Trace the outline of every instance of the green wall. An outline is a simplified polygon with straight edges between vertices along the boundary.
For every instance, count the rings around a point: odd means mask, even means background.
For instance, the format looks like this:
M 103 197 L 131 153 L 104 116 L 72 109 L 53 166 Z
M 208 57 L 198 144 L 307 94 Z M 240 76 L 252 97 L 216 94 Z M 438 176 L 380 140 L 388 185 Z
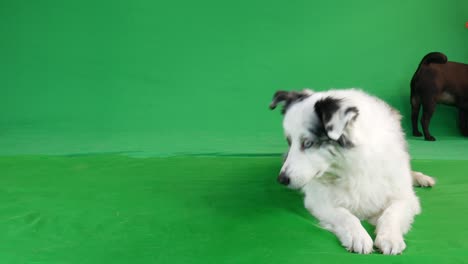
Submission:
M 284 148 L 279 112 L 269 112 L 267 107 L 273 92 L 278 89 L 346 87 L 360 87 L 383 98 L 409 116 L 409 81 L 421 57 L 431 50 L 443 51 L 452 60 L 468 62 L 468 30 L 464 27 L 468 18 L 468 0 L 360 1 L 331 0 L 327 1 L 213 1 L 154 1 L 146 0 L 124 1 L 55 1 L 51 0 L 33 1 L 2 0 L 0 6 L 0 154 L 63 154 L 100 152 L 126 152 L 160 155 L 179 153 L 278 153 Z M 435 116 L 432 128 L 435 135 L 458 136 L 455 123 L 455 111 L 443 107 Z M 410 121 L 406 117 L 404 125 L 407 129 Z

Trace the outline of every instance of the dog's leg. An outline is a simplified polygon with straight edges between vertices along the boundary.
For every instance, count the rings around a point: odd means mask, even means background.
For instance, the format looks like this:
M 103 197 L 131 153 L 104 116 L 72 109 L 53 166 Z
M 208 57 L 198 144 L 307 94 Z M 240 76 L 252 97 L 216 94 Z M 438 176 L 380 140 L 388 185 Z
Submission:
M 421 101 L 419 97 L 415 96 L 412 96 L 411 99 L 412 112 L 411 117 L 412 122 L 413 136 L 419 137 L 423 135 L 422 134 L 419 130 L 418 127 L 418 119 L 421 105 Z
M 306 207 L 316 218 L 320 220 L 320 224 L 326 229 L 332 232 L 337 236 L 344 247 L 350 251 L 362 254 L 368 254 L 372 252 L 373 248 L 373 243 L 372 239 L 361 224 L 359 219 L 346 209 L 341 207 L 334 207 L 325 202 L 315 203 L 306 197 L 305 203 Z
M 463 136 L 468 137 L 468 116 L 466 111 L 462 109 L 459 109 L 459 126 L 460 132 L 461 132 Z
M 420 213 L 420 208 L 419 203 L 416 197 L 415 197 L 410 200 L 398 200 L 394 201 L 385 209 L 380 217 L 377 221 L 376 235 L 375 245 L 381 250 L 383 254 L 390 254 L 394 255 L 399 254 L 407 247 L 402 236 L 408 232 L 414 219 L 414 215 Z
M 421 121 L 422 126 L 425 139 L 425 140 L 430 141 L 435 141 L 436 139 L 430 134 L 429 129 L 429 124 L 436 107 L 436 102 L 431 98 L 424 98 L 423 101 L 423 113 Z
M 411 173 L 413 181 L 413 186 L 424 187 L 431 187 L 435 185 L 435 180 L 431 177 L 424 174 L 420 172 L 412 171 Z

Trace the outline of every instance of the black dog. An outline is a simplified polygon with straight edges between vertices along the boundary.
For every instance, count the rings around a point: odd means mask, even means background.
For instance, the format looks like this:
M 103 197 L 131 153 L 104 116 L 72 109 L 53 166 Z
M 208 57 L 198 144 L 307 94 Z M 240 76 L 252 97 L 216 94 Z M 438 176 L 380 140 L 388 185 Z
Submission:
M 411 114 L 413 133 L 414 136 L 423 136 L 418 129 L 418 117 L 421 104 L 423 108 L 423 114 L 421 120 L 425 140 L 430 141 L 436 141 L 429 131 L 429 124 L 437 103 L 455 106 L 459 109 L 459 128 L 462 134 L 468 137 L 468 64 L 447 61 L 447 57 L 443 54 L 438 52 L 431 52 L 423 58 L 411 81 L 411 94 L 412 116 Z

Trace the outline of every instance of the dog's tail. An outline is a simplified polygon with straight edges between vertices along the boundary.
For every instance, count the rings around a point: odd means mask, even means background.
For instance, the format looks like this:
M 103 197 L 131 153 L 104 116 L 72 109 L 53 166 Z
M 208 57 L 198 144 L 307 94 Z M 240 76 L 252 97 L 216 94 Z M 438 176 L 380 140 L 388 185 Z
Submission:
M 413 186 L 424 187 L 431 187 L 435 185 L 435 179 L 420 172 L 412 171 L 411 172 L 413 182 Z
M 438 52 L 431 52 L 424 56 L 419 65 L 412 79 L 410 84 L 411 88 L 411 92 L 413 92 L 414 87 L 416 82 L 417 82 L 418 78 L 421 68 L 425 65 L 429 65 L 430 63 L 445 64 L 447 61 L 447 57 L 445 54 Z

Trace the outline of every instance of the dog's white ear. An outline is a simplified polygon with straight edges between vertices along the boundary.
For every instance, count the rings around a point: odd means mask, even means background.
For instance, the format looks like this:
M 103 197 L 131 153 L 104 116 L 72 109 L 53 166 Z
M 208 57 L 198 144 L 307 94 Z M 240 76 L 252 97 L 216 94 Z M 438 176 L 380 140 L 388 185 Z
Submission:
M 348 125 L 357 118 L 359 112 L 357 108 L 353 106 L 348 107 L 344 107 L 342 100 L 330 97 L 325 98 L 320 100 L 315 104 L 315 111 L 321 122 L 326 133 L 329 138 L 335 141 L 339 141 Z

